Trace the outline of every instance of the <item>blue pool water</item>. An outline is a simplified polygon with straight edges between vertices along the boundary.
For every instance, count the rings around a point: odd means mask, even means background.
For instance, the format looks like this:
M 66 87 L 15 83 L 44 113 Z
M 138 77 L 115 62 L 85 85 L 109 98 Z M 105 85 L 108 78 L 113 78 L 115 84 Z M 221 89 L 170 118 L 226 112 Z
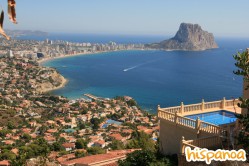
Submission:
M 65 129 L 64 131 L 67 133 L 72 133 L 76 131 L 73 129 Z
M 122 123 L 123 122 L 119 122 L 111 119 L 108 119 L 104 125 L 101 127 L 104 128 L 108 127 L 108 125 L 112 124 L 121 125 Z
M 188 118 L 196 120 L 198 116 L 200 119 L 200 120 L 217 125 L 227 124 L 230 123 L 235 122 L 237 118 L 236 118 L 235 114 L 224 110 L 219 111 L 213 112 L 208 113 L 198 114 L 186 116 Z

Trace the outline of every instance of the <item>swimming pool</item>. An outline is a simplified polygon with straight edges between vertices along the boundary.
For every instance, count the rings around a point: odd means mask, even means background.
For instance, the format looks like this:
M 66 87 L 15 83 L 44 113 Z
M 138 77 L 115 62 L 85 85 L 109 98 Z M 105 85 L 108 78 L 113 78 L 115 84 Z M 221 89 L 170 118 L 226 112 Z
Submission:
M 224 110 L 220 110 L 220 111 L 206 113 L 200 114 L 198 114 L 186 116 L 185 117 L 196 120 L 198 116 L 200 119 L 200 120 L 217 125 L 220 125 L 227 124 L 235 122 L 237 118 L 236 119 L 235 113 L 229 112 Z
M 111 119 L 108 119 L 104 125 L 103 124 L 102 128 L 106 128 L 111 124 L 121 125 L 122 123 L 123 122 L 119 122 Z

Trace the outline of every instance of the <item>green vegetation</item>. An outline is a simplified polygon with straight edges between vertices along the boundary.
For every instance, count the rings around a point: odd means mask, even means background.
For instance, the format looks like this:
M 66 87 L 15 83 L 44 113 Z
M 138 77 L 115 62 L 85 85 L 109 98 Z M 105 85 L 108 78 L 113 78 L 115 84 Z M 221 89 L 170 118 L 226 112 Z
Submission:
M 74 153 L 77 158 L 85 156 L 105 153 L 106 149 L 118 150 L 132 148 L 155 151 L 155 145 L 151 135 L 137 132 L 137 126 L 141 125 L 150 130 L 155 128 L 153 135 L 158 131 L 156 117 L 152 115 L 148 122 L 148 114 L 140 109 L 135 100 L 128 97 L 118 97 L 117 100 L 113 99 L 90 101 L 81 100 L 71 101 L 61 96 L 54 96 L 48 93 L 42 93 L 44 86 L 41 84 L 47 84 L 50 79 L 51 82 L 51 74 L 56 72 L 54 69 L 42 67 L 37 64 L 32 64 L 32 60 L 25 58 L 8 58 L 2 57 L 0 60 L 0 67 L 2 74 L 0 74 L 0 79 L 4 83 L 0 83 L 0 136 L 2 141 L 0 141 L 0 160 L 7 160 L 11 161 L 11 165 L 17 166 L 24 165 L 29 159 L 40 160 L 46 159 L 50 154 L 53 156 L 58 153 L 57 158 L 70 153 Z M 128 123 L 120 124 L 110 124 L 105 128 L 100 128 L 100 125 L 105 123 L 106 119 L 111 119 Z M 68 153 L 62 144 L 72 142 L 76 139 L 75 148 Z M 86 146 L 90 144 L 94 146 L 89 148 Z M 101 145 L 104 148 L 97 147 Z
M 86 155 L 86 153 L 82 151 L 75 151 L 75 157 L 78 158 L 85 157 Z
M 87 144 L 89 143 L 89 140 L 87 140 L 80 138 L 82 139 L 78 139 L 75 144 L 76 148 L 79 149 L 83 149 L 87 148 Z
M 92 123 L 93 127 L 93 129 L 97 130 L 98 128 L 99 130 L 99 126 L 104 120 L 104 118 L 92 118 L 90 122 Z
M 246 152 L 248 160 L 249 158 L 249 115 L 249 99 L 243 98 L 242 97 L 238 99 L 241 101 L 241 104 L 238 104 L 238 106 L 246 110 L 247 111 L 247 115 L 239 115 L 238 117 L 239 121 L 242 126 L 242 127 L 239 133 L 238 139 L 238 143 L 239 147 L 243 147 L 243 148 Z M 238 67 L 238 70 L 234 72 L 237 75 L 243 76 L 246 83 L 249 83 L 249 55 L 248 51 L 245 51 L 241 53 L 237 53 L 234 57 L 237 62 L 235 64 L 236 67 Z M 247 91 L 249 87 L 245 87 L 246 89 Z
M 50 147 L 48 143 L 42 138 L 38 138 L 38 139 L 31 143 L 31 144 L 24 146 L 19 147 L 19 156 L 18 154 L 15 158 L 11 155 L 6 159 L 11 160 L 11 165 L 16 166 L 24 165 L 27 159 L 34 158 L 38 156 L 45 157 L 50 153 Z
M 111 144 L 108 146 L 113 150 L 120 150 L 125 149 L 125 147 L 123 143 L 123 142 L 117 140 L 113 140 Z
M 104 154 L 105 152 L 105 150 L 99 147 L 91 147 L 87 149 L 88 154 L 93 155 L 100 154 Z
M 127 147 L 129 149 L 135 148 L 136 149 L 140 148 L 144 150 L 155 151 L 156 151 L 155 143 L 154 142 L 149 135 L 143 132 L 140 132 L 136 131 L 132 133 L 132 139 L 128 142 Z
M 162 155 L 159 153 L 155 153 L 154 151 L 146 150 L 142 150 L 140 151 L 136 151 L 132 153 L 128 154 L 126 159 L 122 161 L 120 159 L 119 164 L 119 166 L 176 166 L 177 164 L 177 156 L 168 156 L 166 157 Z
M 0 126 L 6 126 L 7 123 L 7 127 L 10 129 L 12 129 L 18 126 L 22 123 L 22 119 L 20 117 L 16 116 L 14 115 L 16 115 L 16 111 L 15 111 L 11 109 L 1 109 L 0 107 Z

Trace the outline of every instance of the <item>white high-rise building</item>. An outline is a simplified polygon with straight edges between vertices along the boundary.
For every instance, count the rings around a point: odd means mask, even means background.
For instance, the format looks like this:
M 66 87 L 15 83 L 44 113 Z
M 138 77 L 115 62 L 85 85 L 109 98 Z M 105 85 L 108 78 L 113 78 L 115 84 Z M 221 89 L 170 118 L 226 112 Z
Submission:
M 11 58 L 15 56 L 14 55 L 12 51 L 13 50 L 9 50 L 7 54 L 7 56 Z

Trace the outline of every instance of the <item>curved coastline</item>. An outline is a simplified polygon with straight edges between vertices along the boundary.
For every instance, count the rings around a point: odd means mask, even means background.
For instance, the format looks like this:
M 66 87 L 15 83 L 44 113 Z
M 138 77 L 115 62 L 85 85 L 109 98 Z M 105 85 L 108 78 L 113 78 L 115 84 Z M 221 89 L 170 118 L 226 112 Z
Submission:
M 103 53 L 106 53 L 120 51 L 127 51 L 125 50 L 114 50 L 110 51 L 100 51 L 84 53 L 68 54 L 62 55 L 64 54 L 54 57 L 52 57 L 44 58 L 36 61 L 40 64 L 39 65 L 43 66 L 43 63 L 53 60 L 57 59 L 73 57 L 77 56 L 92 55 Z M 69 81 L 69 80 L 64 77 L 64 76 L 59 73 L 61 77 L 62 81 L 60 85 L 59 86 L 50 88 L 46 88 L 43 92 L 45 93 L 60 89 L 65 87 L 66 85 Z M 136 49 L 139 50 L 145 50 L 143 49 Z
M 64 54 L 54 57 L 43 58 L 39 60 L 36 61 L 41 65 L 46 62 L 49 61 L 57 59 L 72 57 L 79 56 L 89 55 L 93 55 L 103 53 L 107 53 L 121 51 L 127 51 L 138 50 L 142 51 L 146 49 L 125 49 L 123 50 L 118 50 L 102 51 L 91 52 L 83 53 L 84 52 L 80 53 L 70 54 L 65 54 L 64 56 Z
M 44 58 L 36 61 L 40 64 L 39 65 L 43 66 L 43 63 L 53 60 L 57 59 L 66 58 L 78 56 L 89 55 L 93 54 L 104 53 L 104 51 L 98 51 L 100 52 L 84 53 L 68 54 L 64 55 L 60 55 L 55 57 L 52 57 Z M 47 88 L 42 91 L 44 93 L 46 93 L 56 90 L 63 88 L 64 88 L 69 81 L 69 80 L 64 77 L 64 76 L 59 73 L 61 77 L 62 80 L 60 85 L 55 87 Z M 107 52 L 106 50 L 105 52 Z

